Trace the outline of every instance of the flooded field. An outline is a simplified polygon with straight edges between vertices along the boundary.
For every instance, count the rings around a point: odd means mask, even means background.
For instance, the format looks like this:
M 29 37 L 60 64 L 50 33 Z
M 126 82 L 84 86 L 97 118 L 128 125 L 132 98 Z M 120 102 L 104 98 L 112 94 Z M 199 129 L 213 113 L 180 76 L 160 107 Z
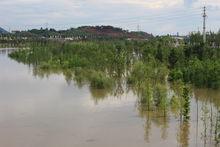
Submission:
M 0 146 L 3 147 L 142 147 L 146 146 L 151 147 L 212 147 L 218 146 L 215 140 L 219 126 L 218 121 L 220 118 L 218 110 L 220 103 L 220 90 L 197 89 L 193 90 L 193 94 L 190 100 L 190 113 L 191 119 L 187 122 L 181 122 L 175 110 L 170 109 L 168 113 L 165 117 L 156 112 L 143 111 L 137 103 L 137 96 L 132 90 L 120 91 L 118 95 L 108 90 L 99 90 L 93 89 L 85 84 L 79 85 L 73 81 L 69 81 L 61 74 L 50 74 L 47 76 L 38 76 L 31 66 L 25 65 L 17 62 L 9 58 L 7 54 L 12 50 L 8 49 L 0 49 Z

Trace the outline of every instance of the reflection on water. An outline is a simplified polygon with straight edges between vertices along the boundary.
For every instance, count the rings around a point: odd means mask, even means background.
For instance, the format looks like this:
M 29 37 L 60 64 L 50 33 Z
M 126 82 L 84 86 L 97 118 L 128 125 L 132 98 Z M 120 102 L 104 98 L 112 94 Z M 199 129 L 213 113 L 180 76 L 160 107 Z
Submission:
M 220 92 L 218 90 L 206 89 L 195 89 L 194 91 L 195 97 L 196 99 L 200 99 L 199 100 L 204 102 L 209 101 L 207 102 L 211 103 L 215 105 L 215 107 L 219 107 L 220 105 L 220 99 L 219 101 L 220 97 Z
M 190 127 L 190 123 L 188 122 L 182 122 L 184 123 L 180 123 L 179 126 L 178 132 L 177 134 L 177 138 L 179 145 L 180 146 L 184 147 L 188 147 L 189 145 L 189 141 Z
M 7 147 L 16 147 L 20 146 L 37 147 L 41 146 L 54 147 L 58 147 L 62 146 L 69 147 L 75 146 L 80 147 L 121 147 L 148 146 L 187 147 L 199 147 L 203 146 L 210 147 L 215 147 L 220 140 L 220 113 L 219 109 L 220 101 L 220 94 L 219 90 L 195 89 L 194 88 L 190 106 L 190 120 L 184 123 L 179 116 L 179 109 L 174 107 L 168 109 L 165 116 L 161 110 L 153 111 L 146 111 L 143 105 L 138 105 L 138 99 L 132 87 L 127 86 L 123 78 L 122 74 L 118 72 L 116 83 L 113 87 L 107 89 L 99 90 L 93 88 L 85 81 L 81 79 L 84 77 L 74 77 L 71 71 L 43 71 L 36 68 L 17 63 L 7 57 L 8 52 L 13 51 L 13 49 L 0 49 L 0 131 L 0 146 Z
M 12 52 L 13 51 L 14 51 L 18 48 L 0 48 L 0 54 L 5 55 L 6 55 Z

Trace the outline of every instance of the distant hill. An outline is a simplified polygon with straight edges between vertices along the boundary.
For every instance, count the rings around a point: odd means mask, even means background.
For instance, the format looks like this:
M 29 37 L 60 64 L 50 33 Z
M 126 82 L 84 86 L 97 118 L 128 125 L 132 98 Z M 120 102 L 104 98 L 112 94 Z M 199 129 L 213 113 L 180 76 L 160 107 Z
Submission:
M 0 34 L 7 34 L 8 32 L 2 28 L 0 26 Z
M 123 30 L 123 29 L 111 26 L 82 26 L 84 27 L 79 27 L 78 29 L 84 32 L 98 36 L 103 36 L 115 38 L 119 38 L 136 39 L 147 39 L 151 37 L 152 37 L 152 35 L 145 32 L 130 32 L 126 30 Z
M 82 27 L 67 29 L 69 30 L 65 30 L 45 29 L 33 29 L 28 31 L 24 31 L 18 32 L 20 31 L 15 32 L 15 35 L 19 36 L 28 37 L 34 37 L 53 38 L 71 38 L 74 40 L 85 39 L 89 40 L 96 39 L 122 39 L 141 40 L 139 39 L 145 40 L 153 37 L 154 36 L 145 32 L 132 32 L 115 27 L 111 26 L 82 26 Z

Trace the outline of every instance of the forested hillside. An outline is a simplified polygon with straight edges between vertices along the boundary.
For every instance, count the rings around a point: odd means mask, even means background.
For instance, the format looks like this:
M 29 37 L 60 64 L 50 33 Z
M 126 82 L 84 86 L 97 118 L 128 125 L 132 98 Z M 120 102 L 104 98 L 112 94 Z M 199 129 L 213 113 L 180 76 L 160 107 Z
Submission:
M 116 39 L 139 39 L 145 40 L 153 37 L 152 35 L 144 32 L 130 32 L 126 30 L 123 30 L 123 29 L 110 26 L 82 26 L 82 27 L 67 29 L 69 30 L 65 30 L 45 29 L 34 29 L 26 31 L 19 31 L 15 32 L 14 36 L 31 37 L 37 38 L 36 37 L 40 38 L 44 37 L 45 38 L 57 38 L 55 39 L 64 38 L 68 38 L 74 40 L 92 40 L 99 39 L 97 40 Z

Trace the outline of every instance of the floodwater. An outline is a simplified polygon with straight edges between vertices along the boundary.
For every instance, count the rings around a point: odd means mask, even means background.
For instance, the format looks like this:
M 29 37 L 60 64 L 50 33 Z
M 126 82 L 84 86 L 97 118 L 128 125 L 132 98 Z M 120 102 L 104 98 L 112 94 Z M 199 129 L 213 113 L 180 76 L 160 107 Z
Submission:
M 65 78 L 62 74 L 51 74 L 46 77 L 36 76 L 33 72 L 33 67 L 16 62 L 7 56 L 8 49 L 0 49 L 0 147 L 147 147 L 213 147 L 218 146 L 215 141 L 217 108 L 220 104 L 220 90 L 195 89 L 191 101 L 191 120 L 187 123 L 181 123 L 177 115 L 171 111 L 165 118 L 150 112 L 142 112 L 137 106 L 137 96 L 131 91 L 125 92 L 119 96 L 108 93 L 102 90 L 95 90 L 90 88 L 86 84 L 80 86 L 73 82 L 67 82 Z

